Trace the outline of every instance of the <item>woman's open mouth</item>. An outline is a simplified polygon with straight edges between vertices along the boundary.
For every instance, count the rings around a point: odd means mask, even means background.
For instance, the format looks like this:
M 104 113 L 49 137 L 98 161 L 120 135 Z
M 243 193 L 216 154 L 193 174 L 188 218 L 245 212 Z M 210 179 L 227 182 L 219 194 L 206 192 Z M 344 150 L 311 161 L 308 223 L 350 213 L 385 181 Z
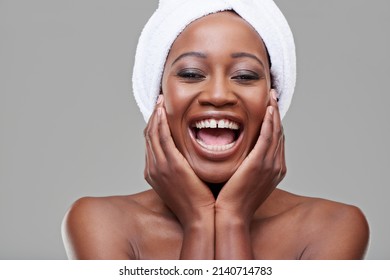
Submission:
M 190 127 L 191 134 L 192 138 L 201 148 L 204 152 L 222 156 L 227 153 L 230 154 L 230 150 L 234 148 L 240 138 L 242 130 L 240 124 L 232 120 L 225 118 L 218 119 L 216 118 L 205 118 L 207 119 L 198 120 L 192 123 Z

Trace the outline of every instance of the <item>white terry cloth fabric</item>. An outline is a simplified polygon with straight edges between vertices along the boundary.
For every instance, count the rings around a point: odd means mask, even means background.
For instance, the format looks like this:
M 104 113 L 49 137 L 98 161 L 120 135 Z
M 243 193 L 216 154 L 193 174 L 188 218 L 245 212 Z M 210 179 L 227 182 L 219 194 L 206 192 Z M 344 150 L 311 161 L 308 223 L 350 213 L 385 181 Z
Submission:
M 133 74 L 133 94 L 146 122 L 152 113 L 161 87 L 161 80 L 165 62 L 171 46 L 177 37 L 185 27 L 195 20 L 209 14 L 226 10 L 233 10 L 251 25 L 261 36 L 267 48 L 271 61 L 271 73 L 273 77 L 273 86 L 279 94 L 279 108 L 282 119 L 289 108 L 294 91 L 296 76 L 296 60 L 294 39 L 287 21 L 275 3 L 271 0 L 159 0 L 159 6 L 145 26 L 140 36 L 136 52 Z

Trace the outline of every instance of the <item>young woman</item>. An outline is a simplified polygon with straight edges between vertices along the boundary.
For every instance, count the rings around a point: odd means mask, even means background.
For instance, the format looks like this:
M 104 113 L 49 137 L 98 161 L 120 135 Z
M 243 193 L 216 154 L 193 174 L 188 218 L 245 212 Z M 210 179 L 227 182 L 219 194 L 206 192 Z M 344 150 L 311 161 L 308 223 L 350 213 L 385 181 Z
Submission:
M 243 18 L 244 8 L 228 9 L 219 9 L 196 17 L 190 21 L 169 46 L 167 56 L 162 55 L 163 63 L 162 74 L 155 76 L 145 65 L 141 55 L 136 62 L 134 82 L 148 84 L 158 81 L 157 101 L 153 102 L 154 110 L 150 113 L 140 104 L 142 97 L 137 99 L 148 123 L 145 129 L 146 155 L 145 178 L 153 189 L 133 195 L 98 198 L 82 198 L 71 207 L 64 220 L 63 235 L 68 257 L 80 259 L 361 259 L 364 255 L 368 240 L 368 225 L 362 213 L 356 207 L 325 200 L 294 195 L 276 188 L 286 174 L 284 136 L 280 117 L 288 109 L 279 104 L 288 102 L 288 95 L 294 85 L 287 82 L 295 77 L 295 66 L 292 58 L 280 68 L 278 56 L 288 56 L 292 49 L 279 52 L 266 30 L 262 32 Z M 174 0 L 159 8 L 164 12 L 170 11 L 173 19 L 180 12 L 172 7 L 197 1 Z M 272 1 L 246 0 L 243 5 L 257 1 L 255 9 L 265 5 L 265 15 L 276 14 L 269 7 L 277 9 Z M 146 52 L 145 56 L 154 61 L 153 52 Z M 150 48 L 157 47 L 150 39 Z M 135 86 L 136 95 L 141 86 Z M 146 67 L 143 73 L 139 68 Z

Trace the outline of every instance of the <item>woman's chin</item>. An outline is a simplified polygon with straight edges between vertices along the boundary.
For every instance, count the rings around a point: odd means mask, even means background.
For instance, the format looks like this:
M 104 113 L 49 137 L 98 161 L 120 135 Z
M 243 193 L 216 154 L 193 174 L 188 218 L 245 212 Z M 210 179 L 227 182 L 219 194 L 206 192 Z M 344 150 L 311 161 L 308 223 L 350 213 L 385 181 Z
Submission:
M 189 162 L 191 167 L 195 173 L 202 181 L 206 183 L 217 184 L 226 183 L 231 178 L 242 163 L 242 159 L 234 159 L 222 161 L 211 161 L 192 157 L 189 157 Z
M 195 172 L 198 177 L 204 182 L 209 185 L 212 184 L 223 184 L 229 180 L 233 174 L 234 172 L 210 172 Z

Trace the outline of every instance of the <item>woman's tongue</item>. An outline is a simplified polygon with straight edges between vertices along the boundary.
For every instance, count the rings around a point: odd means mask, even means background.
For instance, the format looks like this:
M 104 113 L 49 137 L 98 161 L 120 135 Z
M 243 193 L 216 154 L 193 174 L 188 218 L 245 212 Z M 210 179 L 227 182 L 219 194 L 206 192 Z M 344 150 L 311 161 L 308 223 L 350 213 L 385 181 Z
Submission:
M 234 131 L 230 129 L 220 128 L 203 128 L 205 129 L 200 129 L 197 134 L 197 138 L 203 142 L 208 145 L 219 146 L 226 145 L 231 143 L 234 141 L 235 135 Z

